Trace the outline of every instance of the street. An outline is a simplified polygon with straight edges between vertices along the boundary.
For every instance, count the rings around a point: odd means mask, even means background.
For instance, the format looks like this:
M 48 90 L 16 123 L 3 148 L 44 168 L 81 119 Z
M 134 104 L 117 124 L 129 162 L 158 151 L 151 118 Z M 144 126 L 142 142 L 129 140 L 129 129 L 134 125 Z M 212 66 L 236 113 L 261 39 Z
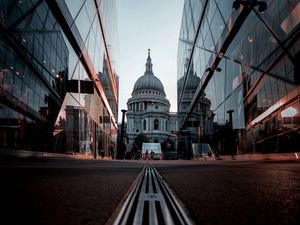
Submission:
M 31 159 L 19 158 L 0 158 L 1 199 L 0 203 L 1 211 L 1 224 L 105 224 L 120 205 L 120 202 L 128 192 L 135 179 L 145 165 L 146 161 L 117 161 L 95 160 L 83 160 L 52 158 Z M 185 161 L 181 160 L 169 161 L 156 161 L 149 161 L 174 191 L 187 208 L 192 220 L 197 224 L 299 224 L 300 220 L 299 212 L 300 200 L 300 178 L 299 161 Z
M 196 224 L 278 224 L 300 224 L 300 166 L 299 161 L 234 161 L 212 161 L 208 162 L 200 161 L 184 162 L 176 166 L 171 163 L 163 161 L 155 164 L 156 168 L 175 191 L 189 209 Z
M 143 163 L 121 162 L 86 160 L 62 159 L 1 159 L 0 164 L 0 176 L 1 184 L 0 189 L 1 197 L 0 206 L 1 210 L 0 217 L 0 224 L 4 225 L 13 224 L 81 224 L 104 224 L 128 190 L 131 184 L 144 165 Z

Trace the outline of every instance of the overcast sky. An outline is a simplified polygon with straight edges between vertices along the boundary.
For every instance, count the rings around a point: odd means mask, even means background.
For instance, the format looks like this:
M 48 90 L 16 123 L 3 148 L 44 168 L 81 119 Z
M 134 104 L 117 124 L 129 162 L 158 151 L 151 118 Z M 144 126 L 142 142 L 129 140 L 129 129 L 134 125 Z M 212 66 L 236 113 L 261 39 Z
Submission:
M 164 87 L 167 99 L 171 102 L 170 112 L 177 112 L 177 50 L 180 27 L 182 13 L 184 0 L 116 0 L 117 6 L 117 13 L 119 33 L 120 54 L 119 59 L 119 70 L 120 82 L 119 89 L 120 93 L 119 98 L 119 122 L 121 122 L 121 109 L 127 109 L 127 101 L 131 96 L 134 84 L 138 78 L 144 74 L 147 55 L 147 49 L 150 48 L 154 75 L 160 79 Z

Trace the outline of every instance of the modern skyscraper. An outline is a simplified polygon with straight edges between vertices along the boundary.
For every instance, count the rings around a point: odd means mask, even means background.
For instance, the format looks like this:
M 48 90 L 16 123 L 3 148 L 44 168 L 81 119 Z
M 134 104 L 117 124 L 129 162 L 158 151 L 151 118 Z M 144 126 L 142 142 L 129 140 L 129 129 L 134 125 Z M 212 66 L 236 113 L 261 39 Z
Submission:
M 218 153 L 225 154 L 248 153 L 257 152 L 265 153 L 272 152 L 288 152 L 299 150 L 300 144 L 300 103 L 299 99 L 300 87 L 299 59 L 300 51 L 300 3 L 296 0 L 271 0 L 265 1 L 247 0 L 243 1 L 199 0 L 185 0 L 178 49 L 178 112 L 181 117 L 179 126 L 182 136 L 190 136 L 192 142 L 209 142 Z M 184 131 L 191 131 L 191 125 L 197 115 L 199 107 L 205 109 L 202 117 L 198 116 L 199 123 L 195 139 L 191 134 L 185 135 Z M 186 94 L 190 95 L 188 100 Z
M 15 149 L 62 152 L 76 152 L 90 154 L 96 154 L 96 150 L 102 148 L 106 150 L 109 145 L 114 145 L 116 139 L 118 103 L 118 37 L 116 19 L 115 1 L 107 0 L 90 0 L 82 1 L 60 0 L 47 0 L 13 1 L 5 0 L 1 2 L 0 13 L 0 137 L 0 149 Z

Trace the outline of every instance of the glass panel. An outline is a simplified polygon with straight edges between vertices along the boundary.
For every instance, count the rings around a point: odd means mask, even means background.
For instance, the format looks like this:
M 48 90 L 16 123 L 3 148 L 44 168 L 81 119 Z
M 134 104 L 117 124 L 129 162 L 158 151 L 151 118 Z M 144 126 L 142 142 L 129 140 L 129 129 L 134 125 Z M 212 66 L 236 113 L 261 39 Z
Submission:
M 75 21 L 75 23 L 79 32 L 81 36 L 82 40 L 86 40 L 86 38 L 88 34 L 91 27 L 91 24 L 89 20 L 88 14 L 84 6 L 79 13 Z M 76 26 L 73 23 L 72 27 Z
M 282 41 L 286 38 L 287 38 L 290 33 L 300 22 L 300 5 L 299 1 L 295 0 L 288 0 L 290 1 L 284 0 L 272 0 L 268 5 L 268 9 L 262 15 L 263 18 L 269 25 L 275 33 L 278 38 Z
M 225 91 L 226 97 L 231 94 L 231 93 L 240 83 L 240 65 L 230 60 L 226 60 L 226 93 Z
M 223 19 L 226 24 L 227 24 L 228 21 L 233 11 L 232 8 L 232 4 L 225 0 L 224 2 L 224 0 L 220 0 L 217 5 L 221 13 Z
M 265 27 L 258 19 L 255 13 L 251 12 L 244 23 L 240 30 L 227 51 L 225 55 L 231 58 L 232 57 L 238 60 L 242 60 L 244 63 L 252 65 L 259 68 L 266 58 L 270 56 L 272 53 L 278 46 L 277 44 L 272 42 L 271 35 L 269 31 Z M 253 21 L 258 21 L 254 24 Z M 261 51 L 262 48 L 265 51 Z
M 77 1 L 71 0 L 65 0 L 67 6 L 73 18 L 74 19 L 75 19 L 84 2 L 83 0 L 75 0 Z
M 222 19 L 220 13 L 219 15 L 219 11 L 217 11 L 214 16 L 212 20 L 212 22 L 210 26 L 211 32 L 213 36 L 214 43 L 218 43 L 219 40 L 222 33 L 225 28 L 225 25 Z
M 237 88 L 236 88 L 229 98 L 228 98 L 225 103 L 225 107 L 226 117 L 228 121 L 229 119 L 228 114 L 227 112 L 230 110 L 234 110 L 233 115 L 232 113 L 233 119 L 233 129 L 241 129 L 245 128 L 243 105 L 242 91 L 242 87 L 241 86 Z
M 215 94 L 217 108 L 225 99 L 225 85 L 223 84 L 227 83 L 225 81 L 225 71 L 226 73 L 225 64 L 225 60 L 222 60 L 219 66 L 223 70 L 220 72 L 216 72 L 214 77 L 215 87 L 216 87 L 215 90 L 216 91 Z M 213 108 L 212 110 L 214 110 Z

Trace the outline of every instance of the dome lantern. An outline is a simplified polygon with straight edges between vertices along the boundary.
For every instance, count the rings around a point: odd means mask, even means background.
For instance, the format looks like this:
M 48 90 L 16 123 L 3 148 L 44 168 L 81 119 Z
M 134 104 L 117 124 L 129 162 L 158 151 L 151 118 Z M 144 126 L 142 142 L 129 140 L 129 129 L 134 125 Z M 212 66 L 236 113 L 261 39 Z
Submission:
M 150 49 L 148 49 L 148 56 L 147 61 L 145 65 L 146 65 L 146 69 L 145 73 L 149 72 L 149 73 L 153 74 L 152 67 L 153 63 L 152 65 L 152 61 L 150 55 Z
M 157 91 L 161 94 L 160 95 L 165 97 L 166 96 L 165 93 L 164 88 L 160 80 L 153 74 L 152 67 L 152 61 L 150 55 L 150 49 L 148 49 L 148 56 L 146 62 L 146 70 L 143 76 L 140 77 L 136 82 L 133 89 L 132 95 L 134 95 L 141 91 Z

